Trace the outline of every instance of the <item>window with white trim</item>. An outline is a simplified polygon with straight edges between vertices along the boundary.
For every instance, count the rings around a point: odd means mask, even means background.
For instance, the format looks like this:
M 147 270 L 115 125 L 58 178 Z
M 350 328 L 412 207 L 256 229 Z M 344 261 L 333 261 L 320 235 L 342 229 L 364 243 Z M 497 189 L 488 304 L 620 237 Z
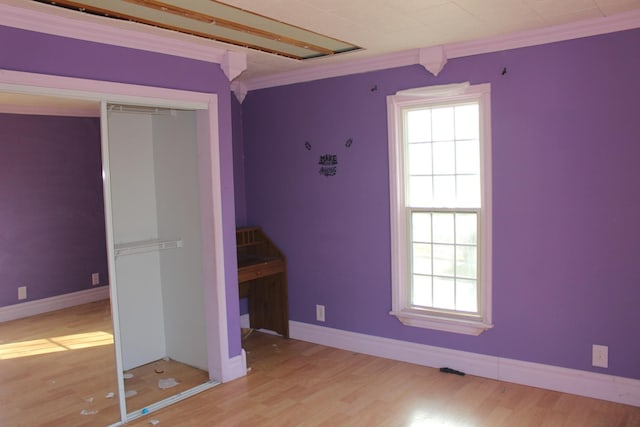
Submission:
M 390 196 L 392 254 L 392 314 L 406 325 L 474 335 L 492 327 L 491 312 L 491 178 L 490 85 L 462 83 L 407 90 L 388 97 Z

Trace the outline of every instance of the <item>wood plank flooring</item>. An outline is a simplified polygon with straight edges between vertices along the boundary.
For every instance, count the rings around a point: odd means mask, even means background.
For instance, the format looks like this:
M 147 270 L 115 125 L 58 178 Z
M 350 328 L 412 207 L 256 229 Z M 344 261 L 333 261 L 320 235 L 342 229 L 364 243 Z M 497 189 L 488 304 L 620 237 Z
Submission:
M 105 426 L 121 420 L 118 404 L 112 323 L 109 300 L 104 300 L 0 324 L 0 427 L 65 426 Z M 208 381 L 208 374 L 204 371 L 170 360 L 160 360 L 131 370 L 133 378 L 125 380 L 125 390 L 135 390 L 137 394 L 127 399 L 127 407 L 130 412 Z M 173 378 L 179 384 L 163 390 L 158 387 L 158 380 Z
M 133 378 L 125 379 L 125 393 L 134 390 L 136 394 L 126 399 L 128 413 L 136 410 L 140 410 L 153 403 L 157 402 L 181 392 L 185 391 L 209 381 L 208 372 L 171 360 L 166 360 L 162 359 L 136 368 L 126 372 L 133 375 Z M 171 387 L 164 389 L 159 388 L 159 381 L 162 380 L 168 381 L 173 378 L 177 384 Z
M 355 426 L 526 427 L 531 426 L 640 427 L 640 408 L 475 377 L 442 374 L 438 370 L 254 332 L 244 342 L 250 368 L 247 377 L 223 384 L 131 422 L 129 426 L 149 426 L 151 420 L 159 421 L 159 426 L 279 426 Z M 0 427 L 63 426 L 101 426 L 110 424 L 119 418 L 116 398 L 106 399 L 107 392 L 116 391 L 112 344 L 104 342 L 111 331 L 109 301 L 89 304 L 17 321 L 0 323 Z M 125 387 L 153 390 L 158 377 L 155 364 L 142 366 L 134 378 L 146 384 L 131 382 Z M 165 366 L 159 369 L 181 381 L 187 378 Z M 40 354 L 18 357 L 20 351 Z M 5 345 L 16 342 L 25 344 L 17 348 Z M 80 415 L 83 410 L 95 413 Z
M 110 308 L 108 300 L 88 304 L 8 322 L 0 323 L 0 420 L 0 426 L 14 427 L 51 426 L 91 426 L 108 425 L 120 419 L 118 404 Z M 114 397 L 107 398 L 108 393 L 114 393 Z
M 127 424 L 131 426 L 148 426 L 151 420 L 159 420 L 159 426 L 315 426 L 319 427 L 366 426 L 515 427 L 543 426 L 610 427 L 640 427 L 640 408 L 471 376 L 462 377 L 441 373 L 436 369 L 403 363 L 254 332 L 244 342 L 250 368 L 247 377 L 224 384 Z

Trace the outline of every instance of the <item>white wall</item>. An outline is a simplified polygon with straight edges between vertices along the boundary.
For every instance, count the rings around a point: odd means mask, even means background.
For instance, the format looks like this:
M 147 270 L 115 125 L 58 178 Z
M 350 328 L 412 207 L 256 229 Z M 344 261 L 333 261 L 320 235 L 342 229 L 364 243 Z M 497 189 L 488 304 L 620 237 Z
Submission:
M 112 208 L 114 227 L 114 239 L 116 244 L 153 239 L 157 238 L 158 230 L 156 208 L 155 175 L 153 152 L 153 139 L 152 116 L 143 114 L 112 112 L 109 115 L 109 141 L 112 199 L 115 204 Z
M 153 159 L 153 132 L 151 116 L 142 114 L 111 112 L 109 116 L 109 149 L 114 240 L 116 245 L 132 242 L 158 238 L 158 227 L 156 209 L 155 173 Z M 164 321 L 160 271 L 160 257 L 158 251 L 140 254 L 127 255 L 116 258 L 116 280 L 123 366 L 125 370 L 160 359 L 166 354 Z
M 167 357 L 208 371 L 205 308 L 203 277 L 196 112 L 175 110 L 154 114 L 111 112 L 109 118 L 109 136 L 113 225 L 116 246 L 142 240 L 171 239 L 181 240 L 183 247 L 157 251 L 118 256 L 116 262 L 118 305 L 124 370 Z
M 208 371 L 204 291 L 203 287 L 200 203 L 200 193 L 198 171 L 196 113 L 191 111 L 175 111 L 171 114 L 154 116 L 153 122 L 156 193 L 159 235 L 163 238 L 181 238 L 184 246 L 180 249 L 161 251 L 161 273 L 167 356 L 173 359 Z

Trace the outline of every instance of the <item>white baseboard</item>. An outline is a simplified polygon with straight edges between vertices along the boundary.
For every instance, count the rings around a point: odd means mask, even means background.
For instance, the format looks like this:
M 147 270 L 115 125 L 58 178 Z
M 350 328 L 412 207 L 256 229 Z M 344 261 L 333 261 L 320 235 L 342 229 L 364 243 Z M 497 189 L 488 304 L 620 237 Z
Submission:
M 109 299 L 109 286 L 102 286 L 62 295 L 21 303 L 0 308 L 0 322 L 9 321 L 61 309 L 105 299 Z
M 241 354 L 237 356 L 229 358 L 225 368 L 223 370 L 221 381 L 224 383 L 234 380 L 238 378 L 246 376 L 247 372 L 247 368 L 246 353 L 244 349 L 241 349 Z
M 240 316 L 240 327 L 243 328 L 250 328 L 250 318 L 248 313 Z
M 436 368 L 449 367 L 472 375 L 600 399 L 640 407 L 640 380 L 633 379 L 504 358 L 448 349 L 403 341 L 350 332 L 298 322 L 290 321 L 290 334 L 292 338 L 370 355 Z

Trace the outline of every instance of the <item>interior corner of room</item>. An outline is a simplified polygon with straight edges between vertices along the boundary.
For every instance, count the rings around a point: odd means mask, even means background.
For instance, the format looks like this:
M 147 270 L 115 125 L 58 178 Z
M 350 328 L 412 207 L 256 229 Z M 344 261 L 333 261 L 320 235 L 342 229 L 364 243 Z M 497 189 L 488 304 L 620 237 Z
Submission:
M 134 32 L 142 24 L 59 10 L 45 1 L 0 0 L 0 109 L 0 425 L 148 425 L 147 413 L 174 409 L 174 419 L 208 423 L 213 402 L 198 398 L 223 390 L 246 390 L 246 396 L 232 393 L 230 408 L 261 420 L 263 405 L 250 405 L 261 371 L 246 364 L 255 360 L 250 340 L 258 338 L 284 368 L 278 386 L 292 369 L 318 360 L 286 358 L 301 348 L 320 357 L 319 368 L 353 357 L 376 369 L 389 359 L 378 393 L 395 392 L 395 369 L 414 373 L 401 362 L 424 368 L 415 389 L 435 394 L 408 393 L 411 421 L 449 420 L 446 411 L 432 407 L 444 395 L 457 405 L 450 418 L 458 422 L 461 412 L 481 424 L 488 420 L 485 403 L 505 425 L 517 425 L 523 412 L 536 422 L 565 423 L 640 423 L 639 268 L 640 200 L 636 184 L 640 134 L 638 115 L 640 23 L 637 2 L 614 0 L 618 5 L 637 5 L 626 18 L 613 16 L 618 27 L 597 20 L 575 21 L 558 33 L 547 28 L 500 38 L 416 49 L 352 62 L 295 61 L 292 71 L 243 79 L 245 52 L 157 29 Z M 490 165 L 493 220 L 487 229 L 491 239 L 492 290 L 482 295 L 493 314 L 479 336 L 411 325 L 392 315 L 393 238 L 390 231 L 390 167 L 389 97 L 429 87 L 450 88 L 463 82 L 490 87 Z M 312 404 L 300 406 L 297 395 L 278 408 L 292 416 L 323 413 L 328 381 L 343 380 L 348 367 L 333 371 L 314 370 Z M 369 379 L 358 377 L 332 416 L 344 421 Z M 362 401 L 362 412 L 382 417 L 394 411 L 374 394 Z M 34 10 L 54 9 L 41 28 L 19 11 L 24 3 Z M 71 34 L 62 33 L 67 12 L 84 17 L 86 27 L 75 21 Z M 457 268 L 455 250 L 449 241 L 447 262 Z M 435 51 L 437 73 L 422 61 Z M 267 59 L 257 73 L 280 61 L 260 51 Z M 446 1 L 446 12 L 472 2 Z M 468 376 L 440 376 L 439 366 Z M 98 38 L 111 24 L 115 29 L 108 42 Z M 30 108 L 1 109 L 19 100 Z M 266 387 L 274 403 L 281 389 Z M 162 2 L 133 0 L 128 2 L 158 6 Z M 552 3 L 525 1 L 519 6 Z

